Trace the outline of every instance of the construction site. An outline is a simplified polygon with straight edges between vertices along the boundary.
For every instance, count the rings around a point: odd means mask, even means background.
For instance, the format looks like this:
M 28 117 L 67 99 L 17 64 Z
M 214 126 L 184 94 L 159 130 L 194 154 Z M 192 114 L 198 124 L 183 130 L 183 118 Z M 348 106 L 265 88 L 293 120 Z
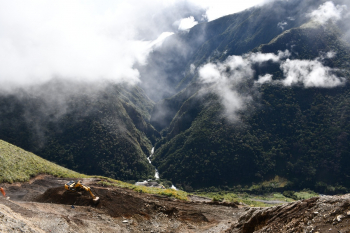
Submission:
M 322 196 L 266 208 L 256 208 L 236 203 L 214 202 L 210 199 L 197 196 L 189 196 L 187 202 L 170 197 L 136 192 L 129 189 L 117 187 L 103 187 L 98 178 L 89 178 L 81 179 L 81 183 L 92 190 L 93 196 L 88 192 L 80 191 L 72 192 L 65 189 L 65 184 L 72 184 L 70 179 L 63 179 L 45 175 L 40 175 L 24 183 L 0 184 L 6 192 L 5 196 L 0 196 L 0 232 L 122 232 L 241 232 L 245 233 L 262 232 L 350 232 L 349 224 L 350 214 L 350 195 L 336 196 Z M 98 202 L 92 197 L 99 197 Z
M 82 179 L 82 183 L 91 187 L 93 193 L 100 198 L 96 204 L 88 192 L 68 192 L 63 186 L 71 180 L 49 176 L 39 176 L 25 183 L 1 184 L 9 198 L 0 197 L 0 232 L 220 232 L 231 227 L 233 216 L 236 220 L 245 211 L 234 204 L 227 205 L 214 205 L 210 200 L 198 198 L 194 201 L 183 201 L 158 195 L 139 193 L 129 189 L 114 187 L 104 187 L 98 184 L 99 179 L 94 178 Z

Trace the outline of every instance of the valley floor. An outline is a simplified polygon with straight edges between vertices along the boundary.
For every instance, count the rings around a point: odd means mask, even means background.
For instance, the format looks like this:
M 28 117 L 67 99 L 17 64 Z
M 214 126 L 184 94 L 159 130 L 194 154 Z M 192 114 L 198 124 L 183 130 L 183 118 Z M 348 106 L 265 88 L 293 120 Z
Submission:
M 99 179 L 83 179 L 83 183 L 90 186 L 95 194 L 100 197 L 100 201 L 97 205 L 93 204 L 90 197 L 86 194 L 67 194 L 62 186 L 70 180 L 44 176 L 39 176 L 27 183 L 1 184 L 5 189 L 10 200 L 0 197 L 0 232 L 242 232 L 246 233 L 257 232 L 350 232 L 350 195 L 338 196 L 323 196 L 267 208 L 255 208 L 226 203 L 214 203 L 205 198 L 189 196 L 190 201 L 181 201 L 176 199 L 155 195 L 140 193 L 127 189 L 116 187 L 104 187 L 98 184 Z

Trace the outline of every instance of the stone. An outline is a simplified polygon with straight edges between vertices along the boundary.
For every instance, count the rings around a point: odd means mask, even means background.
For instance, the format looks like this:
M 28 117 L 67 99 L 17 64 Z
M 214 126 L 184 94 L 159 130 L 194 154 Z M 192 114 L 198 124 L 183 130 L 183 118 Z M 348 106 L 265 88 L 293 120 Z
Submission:
M 344 218 L 344 216 L 342 215 L 338 215 L 337 217 L 337 221 L 340 222 L 341 222 L 342 218 Z

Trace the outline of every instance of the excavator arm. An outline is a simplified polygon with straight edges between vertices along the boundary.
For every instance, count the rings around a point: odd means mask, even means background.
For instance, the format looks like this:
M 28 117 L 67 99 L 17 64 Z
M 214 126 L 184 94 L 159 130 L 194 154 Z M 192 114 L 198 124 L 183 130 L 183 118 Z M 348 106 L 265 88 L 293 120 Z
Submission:
M 92 192 L 90 187 L 88 187 L 80 183 L 77 183 L 81 185 L 79 186 L 86 191 L 89 192 L 92 198 L 95 199 L 96 197 Z

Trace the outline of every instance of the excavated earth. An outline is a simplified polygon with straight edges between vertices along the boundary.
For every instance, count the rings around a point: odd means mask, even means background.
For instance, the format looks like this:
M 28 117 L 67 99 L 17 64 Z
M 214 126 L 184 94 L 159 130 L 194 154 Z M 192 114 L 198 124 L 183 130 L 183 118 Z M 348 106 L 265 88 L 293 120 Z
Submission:
M 94 204 L 87 193 L 67 193 L 62 186 L 70 180 L 56 178 L 49 176 L 39 176 L 26 183 L 1 184 L 5 189 L 10 199 L 0 197 L 0 232 L 150 232 L 270 232 L 350 232 L 350 195 L 338 196 L 324 196 L 268 208 L 254 208 L 226 203 L 214 203 L 207 199 L 194 196 L 189 197 L 190 201 L 182 201 L 166 197 L 135 192 L 127 189 L 115 187 L 105 187 L 98 185 L 98 179 L 82 179 L 83 183 L 90 186 L 95 194 L 101 198 L 99 204 Z

